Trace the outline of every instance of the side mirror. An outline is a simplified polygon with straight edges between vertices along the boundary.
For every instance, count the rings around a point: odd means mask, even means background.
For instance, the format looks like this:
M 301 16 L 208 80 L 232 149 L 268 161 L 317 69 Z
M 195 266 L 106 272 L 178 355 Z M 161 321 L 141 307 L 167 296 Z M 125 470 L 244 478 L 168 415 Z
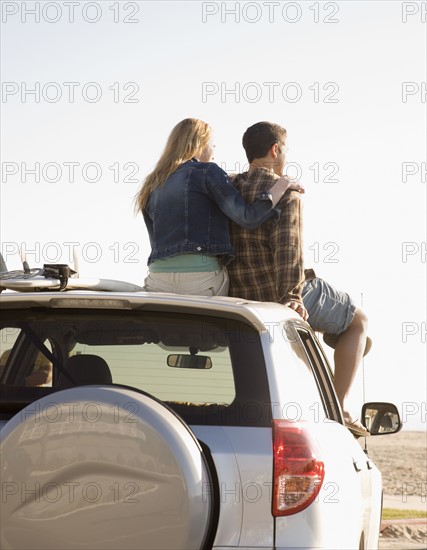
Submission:
M 363 405 L 361 419 L 362 419 L 362 423 L 369 431 L 371 435 L 384 435 L 396 433 L 400 431 L 402 427 L 402 424 L 398 410 L 394 404 L 385 402 L 368 402 Z
M 212 368 L 212 362 L 211 358 L 207 356 L 195 355 L 190 355 L 172 354 L 167 357 L 167 365 L 170 367 L 192 369 L 208 369 Z

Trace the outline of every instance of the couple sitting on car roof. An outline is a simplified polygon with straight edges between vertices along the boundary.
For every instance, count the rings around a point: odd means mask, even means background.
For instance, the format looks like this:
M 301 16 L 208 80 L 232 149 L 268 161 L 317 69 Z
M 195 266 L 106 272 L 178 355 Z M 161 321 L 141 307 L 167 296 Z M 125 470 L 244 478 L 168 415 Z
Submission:
M 213 160 L 214 147 L 211 127 L 199 119 L 181 120 L 173 129 L 155 169 L 145 179 L 136 197 L 136 208 L 143 213 L 152 249 L 148 260 L 149 272 L 144 284 L 147 291 L 202 295 L 226 295 L 253 300 L 281 303 L 293 309 L 317 331 L 324 333 L 325 342 L 335 348 L 334 357 L 335 366 L 334 385 L 348 427 L 359 434 L 367 434 L 361 423 L 353 418 L 343 405 L 363 356 L 369 351 L 370 340 L 367 336 L 367 318 L 347 294 L 334 288 L 303 266 L 301 194 L 305 188 L 283 176 L 286 159 L 287 130 L 276 124 L 262 121 L 248 128 L 243 136 L 243 144 L 249 163 L 249 170 L 230 178 Z

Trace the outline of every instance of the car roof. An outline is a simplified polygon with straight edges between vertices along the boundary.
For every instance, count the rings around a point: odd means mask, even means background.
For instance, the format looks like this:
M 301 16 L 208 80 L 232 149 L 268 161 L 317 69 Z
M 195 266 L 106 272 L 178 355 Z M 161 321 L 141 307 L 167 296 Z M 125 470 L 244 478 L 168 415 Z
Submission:
M 5 291 L 0 294 L 1 310 L 36 308 L 52 308 L 108 309 L 135 310 L 168 311 L 172 309 L 176 312 L 225 317 L 246 322 L 260 332 L 268 331 L 273 324 L 281 323 L 289 319 L 303 320 L 290 308 L 277 303 L 267 302 L 259 302 L 224 296 L 201 296 L 151 292 L 116 292 L 71 290 L 64 292 L 57 291 L 41 292 L 25 292 Z

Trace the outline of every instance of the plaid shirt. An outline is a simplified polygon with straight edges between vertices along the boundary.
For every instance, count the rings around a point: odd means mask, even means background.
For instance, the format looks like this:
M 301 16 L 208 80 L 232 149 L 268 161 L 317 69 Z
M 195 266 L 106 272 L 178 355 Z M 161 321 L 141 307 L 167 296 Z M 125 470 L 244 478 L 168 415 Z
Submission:
M 302 303 L 301 292 L 304 279 L 302 239 L 302 206 L 299 191 L 288 190 L 278 203 L 281 213 L 279 220 L 272 219 L 265 222 L 254 230 L 243 229 L 233 222 L 230 222 L 231 241 L 235 252 L 235 259 L 227 267 L 230 278 L 229 296 L 260 301 L 270 301 L 284 304 L 289 301 L 296 301 Z M 266 168 L 258 168 L 249 176 L 248 172 L 235 176 L 234 183 L 247 203 L 252 203 L 262 191 L 269 189 L 279 177 Z

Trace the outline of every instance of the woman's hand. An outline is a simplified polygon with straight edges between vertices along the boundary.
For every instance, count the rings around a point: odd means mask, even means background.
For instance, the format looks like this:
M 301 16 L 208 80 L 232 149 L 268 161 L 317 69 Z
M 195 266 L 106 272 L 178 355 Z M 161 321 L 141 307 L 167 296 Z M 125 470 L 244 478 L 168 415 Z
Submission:
M 274 185 L 270 189 L 272 199 L 273 207 L 277 206 L 276 205 L 288 189 L 296 190 L 301 193 L 304 193 L 305 191 L 304 187 L 298 182 L 291 181 L 287 176 L 283 176 L 275 181 Z
M 285 191 L 289 189 L 295 190 L 303 194 L 305 193 L 305 189 L 303 185 L 298 181 L 294 181 L 289 178 L 290 177 L 284 176 L 278 180 L 279 181 L 277 182 L 282 181 L 284 186 L 286 186 L 286 190 Z

